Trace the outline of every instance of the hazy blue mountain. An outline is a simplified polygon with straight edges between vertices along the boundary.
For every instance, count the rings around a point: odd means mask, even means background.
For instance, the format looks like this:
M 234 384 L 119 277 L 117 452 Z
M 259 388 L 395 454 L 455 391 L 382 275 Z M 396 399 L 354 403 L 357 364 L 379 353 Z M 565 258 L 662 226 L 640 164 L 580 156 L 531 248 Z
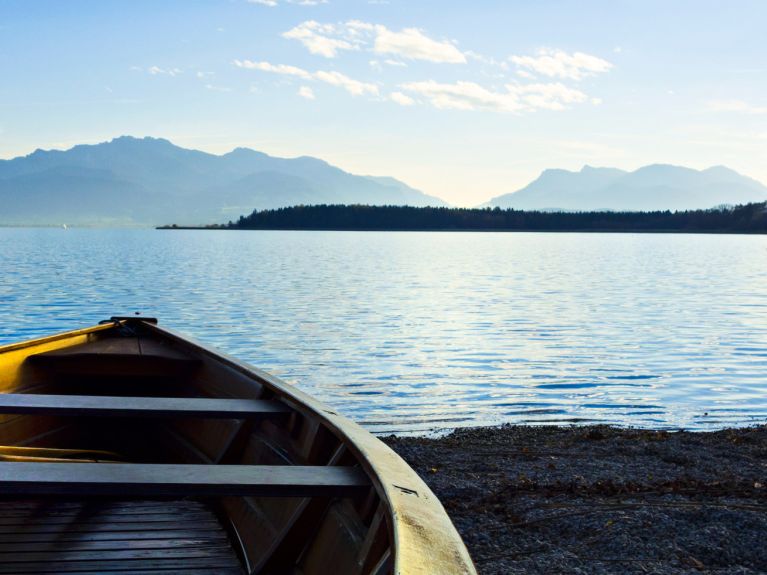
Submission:
M 668 210 L 703 209 L 725 204 L 739 204 L 767 200 L 767 186 L 720 165 L 701 171 L 676 166 L 655 164 L 630 172 L 608 168 L 594 168 L 586 166 L 579 172 L 560 170 L 547 170 L 537 179 L 521 190 L 494 198 L 485 205 L 523 209 L 600 210 Z
M 246 148 L 239 148 L 221 156 L 179 147 L 164 139 L 125 137 L 95 145 L 79 145 L 65 151 L 36 151 L 26 156 L 0 161 L 0 224 L 151 224 L 174 223 L 185 224 L 223 222 L 258 209 L 307 204 L 334 203 L 355 203 L 372 205 L 403 204 L 415 206 L 446 206 L 443 201 L 414 189 L 395 179 L 353 175 L 316 158 L 304 157 L 290 159 L 278 158 Z

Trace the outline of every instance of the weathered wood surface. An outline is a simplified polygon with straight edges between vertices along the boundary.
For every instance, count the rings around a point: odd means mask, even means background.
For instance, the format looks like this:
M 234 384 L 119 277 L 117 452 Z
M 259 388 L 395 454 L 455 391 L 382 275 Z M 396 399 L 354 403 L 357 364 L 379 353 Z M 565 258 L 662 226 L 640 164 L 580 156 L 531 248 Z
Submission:
M 179 397 L 121 397 L 77 395 L 15 394 L 0 394 L 0 413 L 30 414 L 43 415 L 152 417 L 189 417 L 235 419 L 258 419 L 284 416 L 292 412 L 285 404 L 276 401 L 249 399 L 187 398 Z
M 0 501 L 0 556 L 0 573 L 147 573 L 242 574 L 243 570 L 225 531 L 210 508 L 197 501 L 40 501 Z M 147 522 L 147 517 L 164 517 L 173 529 L 155 529 L 157 523 Z M 11 529 L 3 524 L 10 520 L 20 522 Z
M 290 497 L 353 496 L 364 492 L 370 485 L 369 478 L 359 469 L 350 467 L 308 466 L 201 465 L 101 463 L 54 463 L 0 462 L 0 492 L 7 494 L 92 495 L 119 495 L 129 493 L 135 496 L 245 496 Z

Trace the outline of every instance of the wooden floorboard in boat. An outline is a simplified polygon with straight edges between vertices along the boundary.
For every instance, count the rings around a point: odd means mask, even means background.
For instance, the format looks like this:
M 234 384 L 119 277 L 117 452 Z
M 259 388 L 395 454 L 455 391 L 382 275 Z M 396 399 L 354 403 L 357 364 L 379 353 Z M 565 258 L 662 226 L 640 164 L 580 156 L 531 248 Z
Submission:
M 138 573 L 169 572 L 189 574 L 242 574 L 242 567 L 226 533 L 211 509 L 197 501 L 140 501 L 95 500 L 58 502 L 49 500 L 31 501 L 8 501 L 0 501 L 0 573 Z

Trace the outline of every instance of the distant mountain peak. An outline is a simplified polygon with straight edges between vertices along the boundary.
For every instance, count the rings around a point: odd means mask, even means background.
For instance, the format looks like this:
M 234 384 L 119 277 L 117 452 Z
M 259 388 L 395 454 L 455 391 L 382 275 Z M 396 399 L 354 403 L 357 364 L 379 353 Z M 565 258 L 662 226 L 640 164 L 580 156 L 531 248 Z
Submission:
M 613 168 L 596 168 L 586 165 L 578 172 L 554 169 L 544 170 L 536 180 L 516 192 L 495 197 L 485 205 L 523 209 L 598 210 L 606 209 L 635 211 L 644 210 L 666 210 L 703 209 L 725 204 L 740 204 L 767 200 L 767 187 L 758 182 L 724 166 L 714 166 L 705 170 L 698 170 L 670 164 L 657 163 L 641 167 L 631 173 Z
M 130 135 L 123 135 L 106 142 L 92 145 L 91 147 L 104 145 L 121 146 L 128 146 L 145 147 L 150 146 L 168 148 L 175 148 L 182 149 L 167 139 L 149 136 L 137 137 Z
M 625 171 L 617 168 L 597 166 L 592 166 L 584 163 L 579 173 L 585 174 L 599 172 L 611 172 L 626 173 Z
M 348 204 L 434 206 L 447 205 L 442 200 L 425 194 L 393 179 L 385 183 L 375 179 L 351 174 L 314 157 L 280 158 L 241 146 L 226 154 L 218 155 L 180 147 L 163 138 L 123 135 L 102 143 L 77 145 L 67 150 L 37 150 L 27 156 L 0 161 L 0 224 L 43 224 L 64 221 L 79 224 L 121 221 L 150 225 L 169 223 L 207 224 L 221 222 L 250 213 L 254 210 L 304 204 Z

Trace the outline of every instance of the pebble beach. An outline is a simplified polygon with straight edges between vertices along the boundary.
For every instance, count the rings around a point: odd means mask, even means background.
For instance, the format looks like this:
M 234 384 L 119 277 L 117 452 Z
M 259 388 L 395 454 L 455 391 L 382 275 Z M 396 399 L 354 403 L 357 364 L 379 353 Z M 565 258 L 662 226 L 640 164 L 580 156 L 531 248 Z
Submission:
M 661 431 L 594 426 L 570 427 L 538 426 L 505 426 L 461 429 L 441 438 L 389 437 L 383 439 L 413 467 L 439 497 L 464 540 L 480 574 L 665 574 L 767 574 L 767 426 L 709 432 Z

